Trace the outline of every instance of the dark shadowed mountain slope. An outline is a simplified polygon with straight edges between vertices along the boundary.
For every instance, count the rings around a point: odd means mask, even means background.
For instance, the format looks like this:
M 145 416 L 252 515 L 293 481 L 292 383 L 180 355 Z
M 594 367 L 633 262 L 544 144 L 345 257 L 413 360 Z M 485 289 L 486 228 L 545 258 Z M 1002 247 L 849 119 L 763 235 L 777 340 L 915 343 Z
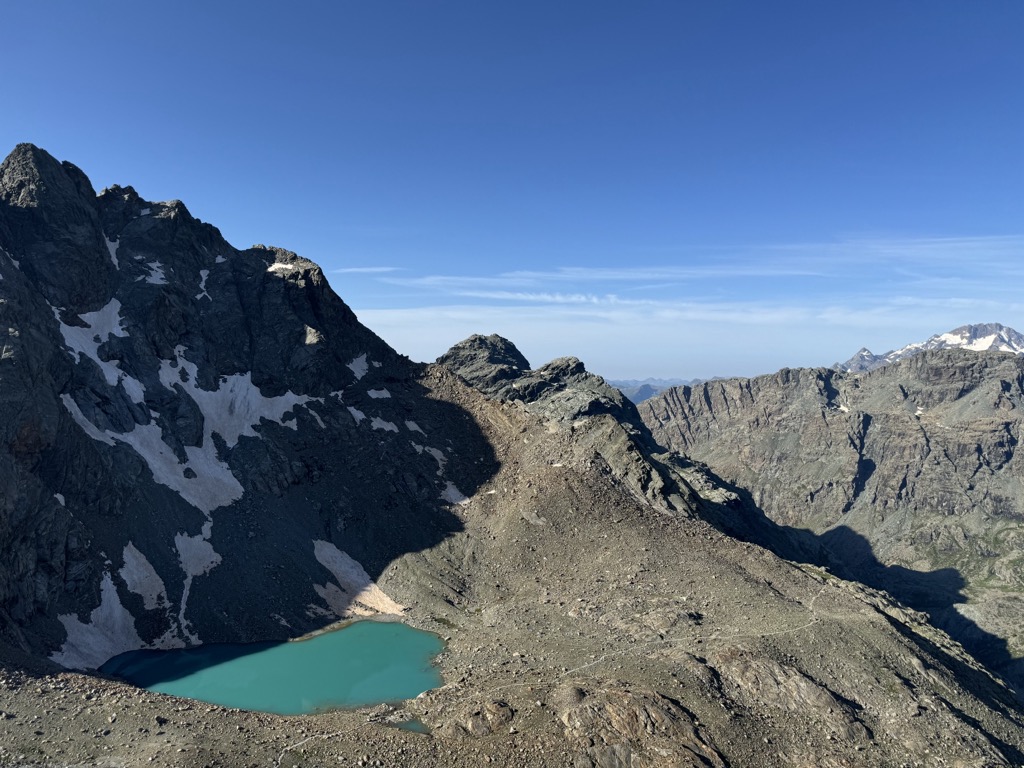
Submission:
M 400 552 L 438 543 L 458 522 L 446 511 L 453 489 L 430 450 L 446 451 L 450 440 L 474 447 L 483 461 L 477 475 L 459 478 L 467 494 L 490 470 L 487 448 L 469 420 L 449 405 L 424 397 L 419 372 L 361 324 L 328 285 L 319 268 L 287 251 L 259 246 L 238 252 L 215 229 L 194 219 L 182 204 L 145 202 L 130 188 L 112 188 L 97 196 L 79 169 L 23 144 L 0 167 L 0 313 L 5 334 L 2 361 L 0 485 L 4 488 L 0 543 L 12 556 L 0 574 L 0 602 L 11 641 L 73 667 L 95 667 L 116 652 L 145 644 L 163 647 L 225 639 L 261 639 L 298 634 L 342 616 L 391 605 L 368 579 Z M 427 514 L 432 525 L 411 524 Z

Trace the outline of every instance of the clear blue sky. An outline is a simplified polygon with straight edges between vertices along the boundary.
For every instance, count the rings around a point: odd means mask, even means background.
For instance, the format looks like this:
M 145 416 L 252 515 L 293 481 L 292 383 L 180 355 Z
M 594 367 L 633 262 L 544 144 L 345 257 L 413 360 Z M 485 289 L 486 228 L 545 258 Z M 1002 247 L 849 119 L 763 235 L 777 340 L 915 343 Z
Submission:
M 289 248 L 322 264 L 336 290 L 375 331 L 413 359 L 431 359 L 471 332 L 504 334 L 535 364 L 570 353 L 608 377 L 754 375 L 787 366 L 829 364 L 867 345 L 878 353 L 969 322 L 998 321 L 1024 330 L 1024 7 L 1020 0 L 948 0 L 569 2 L 115 2 L 9 3 L 3 12 L 5 73 L 1 81 L 0 155 L 26 140 L 82 167 L 97 187 L 131 183 L 146 199 L 180 199 L 240 248 L 259 241 Z

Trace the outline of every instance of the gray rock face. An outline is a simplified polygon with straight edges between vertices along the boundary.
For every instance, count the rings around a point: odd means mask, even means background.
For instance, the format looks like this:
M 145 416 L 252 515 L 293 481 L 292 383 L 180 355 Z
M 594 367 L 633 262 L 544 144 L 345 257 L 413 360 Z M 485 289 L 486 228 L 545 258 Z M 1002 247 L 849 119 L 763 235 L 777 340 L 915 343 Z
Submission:
M 475 335 L 454 346 L 436 361 L 494 400 L 516 404 L 551 424 L 553 428 L 574 431 L 575 443 L 580 451 L 591 451 L 600 457 L 612 475 L 624 481 L 637 496 L 671 514 L 691 515 L 700 503 L 693 487 L 693 467 L 679 457 L 666 454 L 653 442 L 634 405 L 616 388 L 609 385 L 600 377 L 588 372 L 581 361 L 573 357 L 558 358 L 534 370 L 510 341 L 495 335 L 484 337 Z
M 1024 423 L 1024 358 L 1010 354 L 953 350 L 925 352 L 859 377 L 826 369 L 788 370 L 754 379 L 734 379 L 672 390 L 642 404 L 639 411 L 659 441 L 709 465 L 720 478 L 749 491 L 751 502 L 779 526 L 814 531 L 831 564 L 842 574 L 887 590 L 905 603 L 930 614 L 933 620 L 1022 689 L 1024 589 L 1019 563 L 1024 544 L 1024 466 L 1016 450 Z
M 495 334 L 489 336 L 473 335 L 449 350 L 436 361 L 456 371 L 460 376 L 473 386 L 488 395 L 499 396 L 511 386 L 511 382 L 518 378 L 530 368 L 529 362 L 511 342 Z
M 620 686 L 608 686 L 596 691 L 574 686 L 567 686 L 555 694 L 561 703 L 559 717 L 565 726 L 567 737 L 579 743 L 581 750 L 594 768 L 618 768 L 626 766 L 663 766 L 675 768 L 724 768 L 726 764 L 719 753 L 695 724 L 693 716 L 676 702 L 653 691 L 633 691 Z

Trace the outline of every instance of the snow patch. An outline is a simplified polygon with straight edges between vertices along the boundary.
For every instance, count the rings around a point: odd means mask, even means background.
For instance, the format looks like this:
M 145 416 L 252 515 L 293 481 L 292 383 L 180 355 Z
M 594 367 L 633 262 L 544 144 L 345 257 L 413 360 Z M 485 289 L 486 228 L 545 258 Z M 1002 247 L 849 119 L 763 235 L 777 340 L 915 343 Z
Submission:
M 65 407 L 69 412 L 73 419 L 89 437 L 102 443 L 113 446 L 115 442 L 105 431 L 101 431 L 86 418 L 77 404 L 69 394 L 62 394 L 60 397 Z
M 312 585 L 315 592 L 327 605 L 334 616 L 341 617 L 347 617 L 353 615 L 366 615 L 370 612 L 356 605 L 353 599 L 347 592 L 331 582 L 328 582 L 322 585 L 316 584 Z
M 469 499 L 463 494 L 459 490 L 452 482 L 448 481 L 441 495 L 442 499 L 452 504 L 461 505 L 465 505 L 469 503 Z
M 117 299 L 113 299 L 99 310 L 78 315 L 87 327 L 71 326 L 64 323 L 57 308 L 51 308 L 59 324 L 61 333 L 70 356 L 79 364 L 83 355 L 94 361 L 101 370 L 108 385 L 115 388 L 120 382 L 131 401 L 142 404 L 145 398 L 145 389 L 141 382 L 121 371 L 119 361 L 115 360 L 109 361 L 100 359 L 98 348 L 112 337 L 127 338 L 129 335 L 122 325 L 122 319 L 120 315 L 121 304 Z
M 426 436 L 425 432 L 413 421 L 407 420 L 405 423 L 406 428 L 410 431 L 418 432 Z
M 124 548 L 123 556 L 124 564 L 119 573 L 130 591 L 141 596 L 145 610 L 151 610 L 168 607 L 168 600 L 164 583 L 148 559 L 130 541 Z
M 164 273 L 164 269 L 162 263 L 158 261 L 147 262 L 147 265 L 150 269 L 150 274 L 145 277 L 145 282 L 156 285 L 163 285 L 168 283 Z
M 290 391 L 275 397 L 265 397 L 251 381 L 251 372 L 221 377 L 216 390 L 205 390 L 200 388 L 197 382 L 198 366 L 184 358 L 185 347 L 180 346 L 175 349 L 176 361 L 161 360 L 159 377 L 164 386 L 171 390 L 180 385 L 196 403 L 204 415 L 204 445 L 210 441 L 211 434 L 215 432 L 223 438 L 229 448 L 235 446 L 241 436 L 258 437 L 253 428 L 264 419 L 283 425 L 283 417 L 295 408 L 312 401 L 322 402 L 322 398 L 294 394 Z
M 221 557 L 207 540 L 212 529 L 212 523 L 208 522 L 204 527 L 201 535 L 193 536 L 183 533 L 175 534 L 175 544 L 179 557 L 179 562 L 186 575 L 178 617 L 178 622 L 183 634 L 187 635 L 190 641 L 199 644 L 200 638 L 190 630 L 185 614 L 191 586 L 194 577 L 206 574 L 221 562 Z
M 399 432 L 398 427 L 393 423 L 382 419 L 378 417 L 374 417 L 371 422 L 371 428 L 386 431 Z
M 349 614 L 370 612 L 374 613 L 401 614 L 406 608 L 393 600 L 377 586 L 359 563 L 330 542 L 322 540 L 313 541 L 315 558 L 334 576 L 338 586 L 330 583 L 314 586 L 317 592 L 338 616 L 343 616 Z
M 204 297 L 212 301 L 212 299 L 208 293 L 206 287 L 206 283 L 210 272 L 207 268 L 200 270 L 200 282 L 199 286 L 200 292 L 195 297 L 197 301 Z
M 136 630 L 133 616 L 121 603 L 110 573 L 103 573 L 100 605 L 92 611 L 87 622 L 82 622 L 75 613 L 58 615 L 58 619 L 63 624 L 67 634 L 67 638 L 61 649 L 50 656 L 51 660 L 66 668 L 79 670 L 96 669 L 115 655 L 142 647 L 143 643 Z
M 147 207 L 147 208 L 142 209 L 139 214 L 141 216 L 146 216 L 150 214 L 151 212 L 151 208 Z
M 986 351 L 991 349 L 996 346 L 997 337 L 996 333 L 980 338 L 970 343 L 964 345 L 964 348 L 973 351 Z
M 279 262 L 273 264 L 267 268 L 267 272 L 274 273 L 287 273 L 301 270 L 300 266 L 293 264 L 283 263 Z
M 412 444 L 418 453 L 426 452 L 430 455 L 437 461 L 438 465 L 437 475 L 442 477 L 447 461 L 447 457 L 439 450 L 433 447 L 417 445 L 414 441 Z
M 353 359 L 350 363 L 346 364 L 352 371 L 357 381 L 367 374 L 368 369 L 367 356 L 365 353 Z
M 65 498 L 62 494 L 58 493 L 54 493 L 54 497 L 62 507 L 66 507 L 66 503 Z
M 354 407 L 350 406 L 349 405 L 348 410 L 357 424 L 361 421 L 366 418 L 366 414 Z
M 391 393 L 386 389 L 372 389 L 367 392 L 370 398 L 377 399 L 384 399 L 391 398 Z
M 304 345 L 308 346 L 320 344 L 325 339 L 320 332 L 306 324 L 305 329 Z
M 116 269 L 119 269 L 119 262 L 117 256 L 117 252 L 119 245 L 118 241 L 112 241 L 104 236 L 107 248 L 112 262 Z
M 163 440 L 160 428 L 156 424 L 136 425 L 130 433 L 117 433 L 99 429 L 88 420 L 70 395 L 62 394 L 61 399 L 74 420 L 90 438 L 111 446 L 119 442 L 129 445 L 144 459 L 152 474 L 154 481 L 175 491 L 186 501 L 205 513 L 243 497 L 243 489 L 226 464 L 218 458 L 214 444 L 207 435 L 202 447 L 185 446 L 187 461 L 183 466 L 175 454 Z M 184 471 L 191 468 L 196 476 L 192 478 L 185 477 Z
M 226 257 L 222 255 L 218 255 L 215 259 L 215 263 L 217 264 L 226 263 L 227 261 Z
M 232 503 L 243 496 L 244 491 L 227 464 L 219 459 L 207 425 L 202 447 L 185 446 L 187 461 L 182 465 L 173 451 L 163 440 L 160 426 L 153 424 L 136 426 L 131 432 L 121 434 L 104 431 L 105 436 L 129 445 L 145 460 L 156 482 L 174 490 L 186 501 L 205 513 Z M 184 470 L 191 468 L 196 476 L 192 478 L 185 477 Z
M 191 576 L 205 575 L 222 561 L 221 556 L 216 552 L 206 537 L 210 529 L 204 526 L 204 533 L 194 537 L 184 533 L 175 534 L 175 546 L 178 552 L 180 564 L 184 572 Z

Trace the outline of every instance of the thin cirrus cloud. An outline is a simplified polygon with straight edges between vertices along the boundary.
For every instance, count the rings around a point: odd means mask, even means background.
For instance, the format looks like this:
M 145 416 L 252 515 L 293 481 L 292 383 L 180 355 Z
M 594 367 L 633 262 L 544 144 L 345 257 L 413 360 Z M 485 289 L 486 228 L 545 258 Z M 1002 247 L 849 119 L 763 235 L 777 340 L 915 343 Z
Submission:
M 604 283 L 619 284 L 646 283 L 653 287 L 663 287 L 669 282 L 680 284 L 692 281 L 715 280 L 733 277 L 801 277 L 822 276 L 822 271 L 775 264 L 745 264 L 732 261 L 716 265 L 696 267 L 686 266 L 617 268 L 597 267 L 565 267 L 552 270 L 523 270 L 484 275 L 431 275 L 385 278 L 386 282 L 407 287 L 446 290 L 459 293 L 475 290 L 534 287 L 549 284 L 577 283 L 581 284 Z
M 650 300 L 635 300 L 623 299 L 613 294 L 602 295 L 578 293 L 569 294 L 565 293 L 515 291 L 495 290 L 491 291 L 481 290 L 457 291 L 459 297 L 499 301 L 520 302 L 535 304 L 565 304 L 572 305 L 649 306 L 658 303 Z
M 383 274 L 401 271 L 401 267 L 387 266 L 367 266 L 365 267 L 350 267 L 334 269 L 331 273 L 340 274 Z
M 498 333 L 512 339 L 533 361 L 572 353 L 605 375 L 665 375 L 669 376 L 752 375 L 795 365 L 824 365 L 846 358 L 862 345 L 883 352 L 968 323 L 993 321 L 1024 328 L 1024 301 L 1019 298 L 1024 269 L 1024 236 L 940 238 L 864 238 L 825 243 L 800 243 L 727 250 L 680 251 L 687 264 L 654 266 L 584 266 L 474 274 L 421 275 L 385 273 L 367 276 L 383 285 L 402 288 L 401 294 L 380 294 L 374 305 L 356 311 L 399 350 L 417 359 L 433 359 L 453 343 L 473 333 Z
M 678 257 L 687 264 L 655 266 L 576 266 L 537 270 L 529 269 L 482 274 L 380 275 L 380 281 L 431 295 L 510 301 L 570 303 L 622 302 L 615 291 L 664 293 L 674 288 L 684 295 L 713 283 L 712 290 L 732 290 L 741 280 L 779 297 L 792 290 L 804 301 L 814 301 L 829 295 L 889 295 L 916 290 L 1007 288 L 992 281 L 1024 277 L 1024 236 L 991 237 L 852 239 L 837 242 L 781 244 L 733 249 L 683 249 Z M 606 293 L 587 289 L 603 285 L 611 288 Z

